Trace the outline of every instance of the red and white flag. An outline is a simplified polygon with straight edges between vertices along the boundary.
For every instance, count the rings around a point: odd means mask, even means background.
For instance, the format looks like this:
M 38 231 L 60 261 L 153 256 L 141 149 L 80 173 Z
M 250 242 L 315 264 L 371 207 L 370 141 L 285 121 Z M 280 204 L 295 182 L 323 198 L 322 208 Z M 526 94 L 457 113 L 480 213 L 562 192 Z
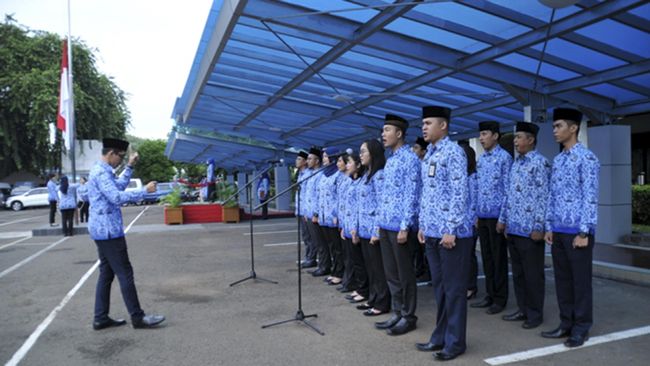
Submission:
M 63 50 L 61 68 L 60 90 L 57 120 L 57 128 L 62 131 L 64 142 L 65 150 L 69 150 L 71 147 L 70 142 L 72 115 L 71 94 L 71 88 L 69 74 L 68 52 L 67 47 L 67 40 L 63 40 Z

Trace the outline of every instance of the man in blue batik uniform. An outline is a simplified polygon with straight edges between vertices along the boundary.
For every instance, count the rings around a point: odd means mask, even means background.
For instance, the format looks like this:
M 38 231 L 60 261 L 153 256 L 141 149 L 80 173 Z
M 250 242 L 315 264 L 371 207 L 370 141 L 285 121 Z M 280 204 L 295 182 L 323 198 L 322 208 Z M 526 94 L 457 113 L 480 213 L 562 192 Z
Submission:
M 324 175 L 321 172 L 306 180 L 305 191 L 301 191 L 301 195 L 305 195 L 305 209 L 304 216 L 307 222 L 307 226 L 314 245 L 313 250 L 314 259 L 318 258 L 318 268 L 310 273 L 315 277 L 325 276 L 330 274 L 331 260 L 329 254 L 325 256 L 322 255 L 327 247 L 327 243 L 323 237 L 319 224 L 318 213 L 319 191 L 320 181 Z M 312 147 L 309 151 L 307 160 L 308 168 L 305 178 L 310 177 L 321 168 L 322 151 L 318 148 Z
M 423 107 L 423 135 L 426 141 L 430 142 L 421 167 L 422 192 L 420 202 L 418 240 L 425 245 L 425 252 L 428 260 L 437 308 L 436 326 L 428 342 L 415 344 L 418 350 L 427 352 L 440 351 L 434 354 L 435 360 L 444 361 L 453 359 L 465 352 L 466 347 L 467 300 L 466 293 L 470 267 L 470 254 L 473 248 L 473 219 L 468 215 L 469 191 L 466 155 L 462 147 L 451 141 L 448 136 L 449 119 L 451 111 L 447 108 L 438 106 Z
M 413 250 L 409 246 L 408 235 L 410 230 L 414 225 L 418 204 L 420 188 L 420 160 L 405 142 L 405 137 L 409 122 L 398 116 L 386 114 L 382 135 L 384 147 L 391 150 L 391 155 L 387 160 L 384 170 L 384 182 L 379 199 L 378 211 L 380 231 L 380 243 L 385 275 L 391 295 L 393 315 L 386 323 L 381 322 L 376 325 L 381 329 L 387 329 L 388 335 L 401 335 L 415 329 L 417 318 L 415 314 L 417 302 L 417 289 L 415 273 L 413 266 L 412 255 Z
M 600 165 L 597 156 L 577 140 L 582 113 L 574 109 L 558 108 L 553 113 L 553 131 L 555 138 L 563 147 L 562 152 L 554 158 L 546 218 L 546 228 L 545 241 L 553 246 L 551 248 L 553 260 L 557 298 L 559 306 L 561 323 L 556 329 L 541 333 L 544 338 L 569 338 L 564 344 L 568 347 L 579 347 L 589 338 L 588 333 L 593 323 L 592 282 L 592 262 L 595 232 L 597 223 L 599 176 Z
M 309 268 L 316 267 L 316 251 L 304 217 L 306 204 L 305 202 L 306 194 L 306 182 L 302 182 L 296 189 L 295 202 L 295 214 L 303 222 L 300 226 L 301 235 L 305 248 L 305 254 L 304 258 L 300 263 L 302 268 Z M 296 158 L 295 164 L 298 171 L 296 181 L 297 183 L 302 181 L 306 177 L 309 170 L 307 167 L 307 162 L 308 154 L 304 151 L 300 151 Z
M 90 213 L 88 225 L 88 230 L 97 247 L 100 262 L 99 267 L 99 275 L 96 290 L 93 328 L 97 330 L 127 324 L 124 319 L 113 320 L 109 316 L 110 294 L 112 281 L 117 275 L 124 301 L 131 317 L 133 328 L 150 328 L 162 322 L 165 318 L 159 315 L 146 315 L 140 306 L 134 281 L 132 268 L 128 255 L 121 210 L 121 205 L 131 201 L 136 202 L 141 200 L 145 192 L 152 193 L 156 191 L 156 182 L 149 182 L 144 189 L 131 192 L 124 191 L 128 184 L 135 164 L 138 160 L 138 153 L 132 154 L 122 175 L 117 180 L 113 171 L 122 163 L 129 145 L 127 141 L 115 139 L 104 139 L 101 160 L 94 165 L 90 172 L 87 191 L 90 202 Z
M 56 226 L 55 221 L 55 217 L 57 208 L 58 198 L 58 186 L 56 182 L 57 175 L 53 174 L 49 174 L 49 179 L 47 184 L 48 194 L 49 210 L 50 208 L 49 215 L 49 220 L 50 226 Z
M 544 260 L 544 231 L 546 203 L 548 196 L 548 190 L 551 167 L 547 159 L 535 150 L 539 127 L 533 123 L 517 122 L 514 140 L 514 145 L 518 155 L 511 168 L 505 207 L 499 219 L 500 224 L 505 225 L 512 268 L 514 289 L 518 307 L 516 311 L 502 317 L 507 321 L 524 321 L 522 327 L 529 330 L 542 324 L 545 287 Z
M 478 229 L 487 295 L 482 301 L 472 304 L 471 307 L 487 308 L 487 314 L 495 314 L 503 311 L 507 303 L 508 295 L 508 266 L 507 243 L 502 229 L 497 222 L 504 207 L 507 183 L 512 162 L 512 156 L 499 146 L 500 131 L 498 122 L 488 121 L 479 123 L 479 140 L 485 151 L 479 158 L 477 166 L 477 173 L 479 194 L 477 203 Z

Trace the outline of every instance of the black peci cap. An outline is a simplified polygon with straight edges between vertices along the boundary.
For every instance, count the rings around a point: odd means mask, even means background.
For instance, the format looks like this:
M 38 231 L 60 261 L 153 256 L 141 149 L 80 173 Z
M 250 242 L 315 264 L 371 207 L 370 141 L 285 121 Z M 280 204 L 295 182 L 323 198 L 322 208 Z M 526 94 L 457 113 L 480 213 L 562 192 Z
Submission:
M 449 121 L 451 116 L 451 109 L 446 107 L 438 106 L 423 106 L 422 109 L 422 119 L 435 117 L 448 119 L 446 120 Z
M 538 133 L 540 127 L 533 123 L 527 122 L 517 122 L 516 127 L 516 132 L 527 132 L 532 134 L 536 137 Z
M 582 122 L 582 114 L 579 110 L 570 108 L 556 108 L 553 112 L 553 121 L 562 120 L 569 120 L 578 123 Z
M 104 150 L 105 149 L 112 149 L 120 151 L 127 151 L 129 146 L 129 142 L 124 140 L 118 139 L 108 138 L 104 138 L 102 141 Z
M 479 131 L 490 131 L 494 133 L 500 133 L 500 130 L 499 123 L 495 121 L 484 121 L 479 123 Z

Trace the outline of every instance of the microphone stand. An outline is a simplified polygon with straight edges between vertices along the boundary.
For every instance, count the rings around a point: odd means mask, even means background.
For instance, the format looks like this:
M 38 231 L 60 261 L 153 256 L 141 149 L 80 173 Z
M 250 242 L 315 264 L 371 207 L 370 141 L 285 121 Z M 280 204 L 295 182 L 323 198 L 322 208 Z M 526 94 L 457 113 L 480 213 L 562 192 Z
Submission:
M 298 219 L 297 244 L 298 289 L 298 308 L 296 313 L 293 318 L 264 325 L 262 325 L 262 329 L 267 328 L 286 323 L 296 321 L 303 323 L 324 337 L 325 333 L 305 320 L 312 317 L 316 318 L 319 315 L 315 314 L 305 315 L 305 314 L 302 308 L 302 290 L 301 273 L 302 275 L 301 266 L 301 237 L 300 233 L 302 217 L 300 215 L 300 198 L 301 190 L 299 189 L 296 203 L 299 216 Z M 269 199 L 269 201 L 277 199 L 280 196 L 320 173 L 331 165 L 324 166 L 310 175 L 290 186 L 286 189 Z M 262 206 L 260 204 L 256 209 Z
M 231 287 L 249 280 L 261 281 L 269 283 L 278 284 L 278 282 L 258 277 L 255 271 L 254 253 L 253 222 L 253 215 L 254 209 L 253 209 L 252 186 L 253 182 L 262 175 L 270 170 L 274 165 L 270 164 L 267 168 L 255 176 L 243 187 L 223 202 L 227 202 L 234 198 L 241 192 L 245 189 L 247 189 L 249 201 L 250 229 L 250 242 L 251 264 L 251 270 L 248 276 L 244 278 L 234 282 L 228 286 Z

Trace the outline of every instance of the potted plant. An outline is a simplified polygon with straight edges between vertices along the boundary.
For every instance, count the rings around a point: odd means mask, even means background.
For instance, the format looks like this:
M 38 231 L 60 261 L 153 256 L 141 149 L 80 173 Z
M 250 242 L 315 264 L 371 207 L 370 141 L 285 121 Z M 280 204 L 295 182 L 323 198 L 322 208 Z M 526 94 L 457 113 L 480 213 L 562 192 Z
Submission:
M 235 185 L 223 182 L 217 184 L 217 194 L 221 203 L 222 207 L 222 212 L 223 222 L 232 223 L 238 223 L 240 220 L 240 211 L 238 203 L 235 197 L 231 197 L 238 191 Z
M 165 224 L 169 225 L 174 224 L 183 224 L 183 210 L 180 206 L 182 199 L 181 191 L 180 187 L 175 187 L 170 193 L 160 199 L 160 204 L 165 205 L 164 212 L 164 220 Z

